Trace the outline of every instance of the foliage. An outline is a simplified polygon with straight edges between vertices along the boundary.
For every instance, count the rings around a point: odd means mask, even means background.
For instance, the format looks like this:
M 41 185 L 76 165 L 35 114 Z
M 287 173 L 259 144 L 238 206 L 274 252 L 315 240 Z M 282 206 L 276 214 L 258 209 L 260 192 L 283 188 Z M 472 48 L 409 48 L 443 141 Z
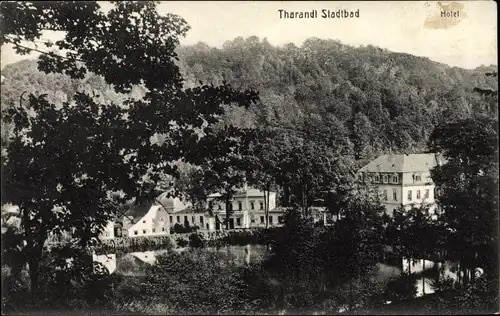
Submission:
M 246 126 L 257 126 L 263 129 L 270 128 L 286 129 L 287 133 L 297 135 L 307 117 L 317 117 L 326 130 L 334 131 L 339 125 L 348 131 L 350 141 L 354 147 L 357 158 L 365 161 L 383 152 L 420 152 L 426 148 L 426 140 L 437 124 L 485 113 L 496 116 L 495 109 L 486 98 L 474 93 L 474 88 L 493 89 L 498 85 L 496 77 L 485 77 L 483 72 L 496 71 L 497 67 L 491 66 L 468 70 L 437 63 L 425 58 L 390 51 L 372 46 L 362 47 L 352 47 L 333 40 L 309 38 L 299 47 L 292 44 L 278 47 L 272 45 L 266 40 L 254 36 L 244 39 L 240 37 L 225 43 L 222 49 L 213 48 L 201 43 L 196 45 L 179 47 L 180 67 L 192 83 L 198 80 L 215 82 L 228 81 L 238 87 L 253 87 L 261 92 L 261 104 L 242 113 L 239 109 L 227 113 L 226 120 Z M 332 116 L 339 122 L 332 124 Z
M 486 273 L 495 275 L 498 267 L 498 178 L 498 143 L 497 120 L 484 117 L 473 119 L 469 119 L 440 126 L 434 131 L 430 139 L 430 146 L 432 150 L 443 155 L 446 160 L 444 164 L 438 166 L 431 172 L 438 191 L 438 203 L 443 212 L 440 217 L 447 232 L 446 245 L 450 256 L 461 261 L 462 265 L 468 269 L 479 267 L 484 268 Z
M 411 275 L 407 274 L 403 274 L 391 281 L 387 284 L 386 292 L 385 293 L 386 299 L 392 301 L 410 299 L 414 298 L 417 293 L 417 290 L 415 282 L 415 277 Z
M 92 260 L 81 250 L 65 246 L 61 248 L 54 249 L 49 253 L 45 253 L 40 266 L 40 287 L 35 298 L 30 298 L 31 283 L 26 270 L 22 270 L 22 278 L 9 276 L 6 280 L 7 290 L 4 297 L 6 301 L 6 308 L 12 311 L 22 306 L 26 309 L 30 307 L 84 309 L 90 306 L 96 307 L 105 305 L 112 295 L 112 281 L 109 277 L 107 269 L 101 265 L 96 263 L 92 264 Z
M 337 222 L 335 228 L 322 228 L 314 227 L 313 223 L 303 216 L 296 210 L 290 210 L 285 217 L 285 225 L 272 244 L 270 258 L 264 263 L 264 267 L 280 285 L 283 292 L 282 305 L 276 307 L 291 309 L 304 308 L 309 309 L 326 302 L 328 297 L 334 299 L 329 301 L 330 307 L 337 312 L 339 308 L 352 309 L 359 305 L 368 304 L 373 296 L 379 291 L 372 280 L 372 274 L 381 255 L 382 248 L 381 237 L 381 222 L 370 220 L 371 216 L 369 212 L 364 213 L 360 212 L 361 204 L 358 209 L 352 209 L 353 214 L 359 212 L 357 216 Z M 348 292 L 348 297 L 343 293 Z
M 393 217 L 386 217 L 384 223 L 386 227 L 385 233 L 386 243 L 392 246 L 395 253 L 409 260 L 412 258 L 429 258 L 429 256 L 442 260 L 438 255 L 443 253 L 443 249 L 447 236 L 447 232 L 443 225 L 442 220 L 435 214 L 430 213 L 430 209 L 428 205 L 412 205 L 408 208 L 396 211 Z
M 196 234 L 191 234 L 189 237 L 189 246 L 192 248 L 200 248 L 204 247 L 205 243 L 205 241 L 201 235 L 194 233 Z
M 112 216 L 118 204 L 135 197 L 137 201 L 157 195 L 155 188 L 164 175 L 177 176 L 176 167 L 169 163 L 182 159 L 194 164 L 204 161 L 199 152 L 207 147 L 205 137 L 224 145 L 227 135 L 213 134 L 211 126 L 217 122 L 227 106 L 233 105 L 248 106 L 258 99 L 257 92 L 236 90 L 226 84 L 215 86 L 204 85 L 188 89 L 183 89 L 183 80 L 175 61 L 175 47 L 188 28 L 186 22 L 178 16 L 170 14 L 160 17 L 154 2 L 132 2 L 114 3 L 109 11 L 103 12 L 97 2 L 74 3 L 70 2 L 47 3 L 37 2 L 1 2 L 3 27 L 1 42 L 13 44 L 18 53 L 25 54 L 32 50 L 24 45 L 25 41 L 32 42 L 40 39 L 42 30 L 50 29 L 64 32 L 64 40 L 43 44 L 48 48 L 53 46 L 68 53 L 45 52 L 39 57 L 38 68 L 46 73 L 62 73 L 74 79 L 83 79 L 89 72 L 101 77 L 118 93 L 130 93 L 133 86 L 141 84 L 146 91 L 140 99 L 130 95 L 119 104 L 101 104 L 87 93 L 78 90 L 72 100 L 59 106 L 48 102 L 44 95 L 29 95 L 27 104 L 9 108 L 4 120 L 13 126 L 6 155 L 2 157 L 2 203 L 9 202 L 20 207 L 33 294 L 37 292 L 40 270 L 39 264 L 44 253 L 44 244 L 50 234 L 70 233 L 79 243 L 79 247 L 89 246 Z M 74 125 L 80 126 L 79 133 L 74 133 Z M 162 134 L 163 141 L 157 139 Z
M 130 251 L 135 252 L 155 250 L 164 249 L 169 250 L 173 249 L 173 245 L 171 237 L 167 235 L 168 236 L 152 236 L 144 237 L 146 236 L 134 237 L 126 237 L 116 238 L 112 240 L 103 240 L 92 248 L 98 254 L 105 254 L 115 252 L 123 252 Z
M 187 247 L 189 244 L 189 240 L 186 239 L 182 237 L 178 237 L 176 240 L 176 243 L 177 247 L 184 248 L 182 247 Z
M 169 302 L 172 312 L 186 314 L 219 314 L 237 311 L 243 303 L 245 298 L 244 285 L 233 271 L 231 264 L 225 266 L 215 254 L 204 254 L 195 252 L 175 253 L 157 257 L 157 264 L 150 268 L 144 287 L 146 295 Z
M 499 307 L 498 294 L 498 281 L 485 278 L 486 277 L 479 277 L 474 283 L 467 285 L 463 291 L 457 297 L 458 304 L 462 311 L 466 312 L 475 313 L 479 311 L 482 312 L 497 312 Z
M 189 226 L 189 222 L 186 223 L 188 223 L 187 227 L 186 225 L 182 225 L 178 223 L 174 224 L 174 226 L 170 229 L 171 233 L 171 234 L 180 233 L 189 233 L 197 231 L 200 228 L 197 226 Z

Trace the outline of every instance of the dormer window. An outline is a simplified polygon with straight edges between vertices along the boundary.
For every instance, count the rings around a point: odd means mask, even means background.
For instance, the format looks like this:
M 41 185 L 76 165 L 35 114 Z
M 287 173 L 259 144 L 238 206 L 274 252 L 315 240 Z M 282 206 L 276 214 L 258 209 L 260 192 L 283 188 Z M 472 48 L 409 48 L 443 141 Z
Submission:
M 421 175 L 419 174 L 414 174 L 413 177 L 414 182 L 421 182 Z
M 399 178 L 398 175 L 393 175 L 392 178 L 392 183 L 398 183 L 399 182 Z
M 383 175 L 383 183 L 388 183 L 388 175 Z

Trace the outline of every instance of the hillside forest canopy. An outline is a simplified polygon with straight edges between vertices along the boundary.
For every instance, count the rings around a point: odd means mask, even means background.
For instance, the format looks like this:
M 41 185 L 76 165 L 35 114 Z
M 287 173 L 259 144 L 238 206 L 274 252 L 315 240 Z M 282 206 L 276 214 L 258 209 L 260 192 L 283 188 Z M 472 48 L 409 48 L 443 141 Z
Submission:
M 222 48 L 215 48 L 202 43 L 190 46 L 179 46 L 176 50 L 179 57 L 178 65 L 188 87 L 197 85 L 199 81 L 216 84 L 226 81 L 236 88 L 254 89 L 260 91 L 260 103 L 247 109 L 237 108 L 228 111 L 225 120 L 241 127 L 273 128 L 300 138 L 309 126 L 324 126 L 325 132 L 344 132 L 352 149 L 350 154 L 363 163 L 382 153 L 412 153 L 425 151 L 427 140 L 433 129 L 438 124 L 485 114 L 495 118 L 498 109 L 488 98 L 492 96 L 478 94 L 473 90 L 495 91 L 498 84 L 497 78 L 484 74 L 497 70 L 496 66 L 482 66 L 472 70 L 453 67 L 424 58 L 390 51 L 372 46 L 352 47 L 334 40 L 308 39 L 300 46 L 289 44 L 279 47 L 271 45 L 267 40 L 254 37 L 244 39 L 240 37 L 225 43 Z M 18 105 L 20 94 L 24 91 L 48 95 L 49 100 L 58 103 L 73 99 L 74 92 L 83 90 L 99 96 L 98 101 L 120 103 L 127 97 L 117 92 L 99 76 L 88 73 L 84 79 L 72 79 L 62 74 L 46 74 L 37 70 L 36 60 L 26 60 L 5 67 L 1 73 L 5 78 L 2 84 L 2 108 Z M 134 97 L 143 96 L 145 91 L 140 85 L 134 85 L 131 92 Z
M 303 211 L 286 213 L 284 227 L 275 238 L 269 261 L 223 278 L 211 257 L 199 260 L 175 255 L 162 259 L 150 270 L 143 299 L 169 298 L 173 311 L 183 305 L 187 311 L 204 312 L 200 297 L 215 297 L 210 312 L 233 311 L 242 306 L 252 310 L 256 301 L 277 309 L 307 308 L 328 301 L 334 309 L 346 303 L 351 310 L 381 291 L 368 282 L 384 248 L 382 241 L 393 227 L 394 242 L 407 256 L 421 256 L 444 247 L 469 270 L 483 264 L 489 283 L 497 280 L 495 252 L 498 239 L 491 238 L 498 224 L 497 203 L 498 171 L 497 90 L 497 66 L 482 66 L 472 70 L 452 67 L 423 58 L 370 46 L 352 47 L 334 40 L 308 39 L 300 46 L 289 44 L 278 47 L 256 37 L 237 38 L 216 49 L 203 43 L 179 47 L 179 39 L 190 29 L 186 21 L 174 14 L 160 15 L 154 2 L 114 2 L 110 12 L 101 12 L 98 2 L 2 2 L 1 9 L 5 30 L 0 42 L 14 44 L 19 53 L 29 53 L 22 41 L 38 42 L 43 28 L 67 32 L 64 40 L 42 43 L 49 50 L 52 46 L 70 51 L 64 58 L 50 51 L 36 60 L 25 60 L 2 68 L 2 200 L 19 206 L 22 232 L 8 229 L 10 246 L 1 250 L 8 258 L 10 290 L 18 288 L 27 262 L 29 281 L 24 280 L 33 301 L 73 300 L 73 295 L 87 302 L 99 299 L 99 305 L 114 301 L 112 279 L 94 271 L 90 260 L 76 260 L 68 267 L 66 258 L 85 258 L 108 220 L 115 219 L 118 209 L 132 199 L 151 202 L 161 191 L 172 190 L 172 195 L 184 195 L 201 205 L 207 194 L 218 191 L 227 202 L 245 181 L 266 192 L 279 191 L 279 204 Z M 389 220 L 382 217 L 383 209 L 368 187 L 354 181 L 357 168 L 379 155 L 390 153 L 417 153 L 438 150 L 449 162 L 433 171 L 433 179 L 444 192 L 441 206 L 448 212 L 440 221 L 430 222 L 422 210 L 412 210 L 406 217 Z M 305 220 L 309 206 L 319 202 L 333 212 L 341 210 L 346 219 L 335 227 L 335 232 Z M 50 235 L 70 231 L 77 242 L 68 248 L 48 249 L 45 244 Z M 12 302 L 19 304 L 24 296 L 13 290 Z M 163 275 L 170 269 L 188 274 Z M 193 287 L 186 286 L 190 276 L 197 280 Z M 481 293 L 481 289 L 468 287 L 465 292 Z M 488 285 L 486 292 L 493 293 L 499 288 Z M 197 271 L 187 271 L 184 266 L 201 268 Z M 440 238 L 421 240 L 436 233 Z M 472 300 L 465 295 L 464 307 Z

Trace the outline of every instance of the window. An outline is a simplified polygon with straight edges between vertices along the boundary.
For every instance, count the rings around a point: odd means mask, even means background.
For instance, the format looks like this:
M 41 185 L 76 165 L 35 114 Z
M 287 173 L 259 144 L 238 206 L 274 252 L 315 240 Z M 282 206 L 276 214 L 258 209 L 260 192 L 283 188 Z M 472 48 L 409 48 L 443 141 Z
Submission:
M 269 223 L 272 224 L 273 222 L 273 217 L 271 216 L 269 216 Z
M 250 202 L 251 208 L 253 211 L 255 208 L 255 202 L 253 201 Z
M 261 211 L 264 207 L 263 202 L 259 202 L 260 206 Z
M 392 178 L 392 182 L 394 183 L 398 183 L 399 181 L 397 174 L 396 176 L 395 174 Z
M 425 192 L 424 198 L 429 198 L 429 189 L 426 189 Z
M 388 182 L 388 176 L 387 175 L 383 175 L 383 182 L 386 183 Z
M 163 217 L 162 218 L 161 216 L 160 221 L 163 221 Z
M 145 228 L 143 231 L 143 234 L 146 234 L 147 232 L 147 230 Z
M 184 222 L 187 222 L 188 220 L 188 216 L 184 216 Z
M 387 198 L 387 190 L 384 190 L 383 193 L 382 197 L 384 201 L 385 200 L 386 202 Z
M 146 223 L 146 220 L 143 220 L 143 223 Z
M 172 222 L 173 220 L 172 216 L 169 216 L 169 221 Z
M 242 211 L 242 202 L 238 202 L 238 207 L 239 211 Z
M 138 235 L 138 231 L 136 229 L 134 232 L 134 235 Z
M 264 216 L 260 216 L 260 221 L 262 225 L 264 222 Z
M 412 201 L 412 190 L 408 190 L 408 200 L 411 201 Z
M 380 182 L 380 176 L 379 175 L 375 175 L 375 180 L 373 181 L 377 182 Z
M 417 190 L 417 197 L 416 195 L 417 200 L 421 198 L 421 191 L 419 190 Z
M 421 175 L 419 174 L 414 174 L 413 178 L 414 180 L 414 182 L 420 182 L 421 180 Z
M 192 219 L 192 223 L 195 223 L 195 217 L 193 214 Z
M 177 223 L 180 223 L 180 216 L 176 216 Z
M 237 226 L 241 226 L 241 223 L 240 218 L 237 218 L 236 220 L 236 224 Z
M 393 199 L 394 201 L 398 201 L 397 194 L 397 190 L 395 189 L 393 189 Z
M 165 227 L 162 227 L 162 231 L 165 231 Z
M 213 201 L 209 201 L 209 208 L 212 209 L 213 208 L 213 204 L 214 202 Z M 220 209 L 220 206 L 219 207 Z
M 202 223 L 203 225 L 204 220 L 203 216 L 200 216 L 200 223 Z
M 152 232 L 155 233 L 156 232 L 156 228 L 152 228 Z
M 279 223 L 283 223 L 284 219 L 283 221 L 283 216 L 278 216 L 278 221 Z
M 218 210 L 222 210 L 222 205 L 220 204 L 218 204 Z

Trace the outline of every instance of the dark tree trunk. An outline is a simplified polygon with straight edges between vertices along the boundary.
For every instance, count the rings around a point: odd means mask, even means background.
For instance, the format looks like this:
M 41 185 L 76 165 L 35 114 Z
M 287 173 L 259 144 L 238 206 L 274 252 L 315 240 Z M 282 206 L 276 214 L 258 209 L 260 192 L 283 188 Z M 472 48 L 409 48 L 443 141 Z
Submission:
M 270 196 L 270 183 L 267 183 L 264 190 L 264 205 L 265 221 L 266 227 L 265 225 L 266 230 L 269 226 L 269 212 L 270 208 L 269 203 L 270 199 L 269 194 Z
M 422 285 L 423 293 L 425 296 L 425 276 L 424 276 L 422 280 Z M 422 262 L 422 271 L 424 274 L 425 275 L 425 259 L 423 259 Z
M 230 198 L 227 197 L 225 200 L 226 207 L 225 222 L 226 230 L 229 230 L 229 222 L 230 214 L 232 211 L 232 204 L 230 202 Z
M 283 201 L 285 206 L 288 207 L 290 206 L 290 189 L 288 185 L 285 185 L 283 188 L 284 197 L 284 201 Z
M 264 188 L 264 201 L 263 201 L 264 203 L 265 225 L 266 230 L 268 227 L 269 217 L 268 219 L 267 204 L 266 191 Z
M 26 244 L 27 262 L 29 266 L 28 272 L 30 279 L 31 292 L 32 300 L 35 300 L 37 296 L 39 284 L 39 265 L 40 259 L 38 255 L 42 250 L 38 251 L 36 243 L 31 230 L 31 221 L 29 217 L 29 212 L 24 208 L 22 218 L 22 225 L 24 230 L 24 234 L 26 239 Z

